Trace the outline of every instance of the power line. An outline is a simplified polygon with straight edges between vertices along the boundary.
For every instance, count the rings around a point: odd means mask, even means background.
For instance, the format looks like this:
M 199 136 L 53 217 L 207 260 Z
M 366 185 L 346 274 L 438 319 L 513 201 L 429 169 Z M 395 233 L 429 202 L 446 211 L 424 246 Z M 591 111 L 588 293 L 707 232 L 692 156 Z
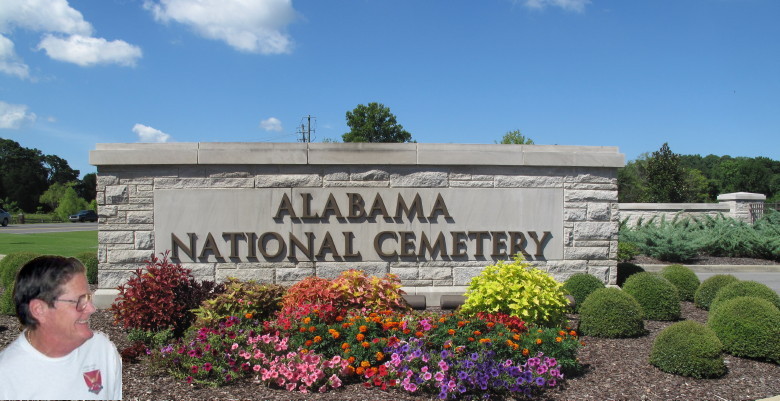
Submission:
M 297 132 L 300 137 L 299 142 L 311 142 L 311 134 L 316 131 L 312 126 L 312 119 L 315 119 L 314 123 L 316 128 L 316 117 L 311 117 L 313 116 L 309 115 L 301 119 L 301 123 L 299 128 Z

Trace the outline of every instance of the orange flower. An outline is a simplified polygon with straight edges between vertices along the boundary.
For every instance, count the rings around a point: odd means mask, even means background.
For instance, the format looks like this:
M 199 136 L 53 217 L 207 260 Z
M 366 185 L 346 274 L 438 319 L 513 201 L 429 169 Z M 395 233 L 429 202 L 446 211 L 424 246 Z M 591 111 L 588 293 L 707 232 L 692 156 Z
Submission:
M 461 321 L 460 321 L 457 323 L 458 327 L 463 327 L 466 323 L 467 322 Z
M 480 336 L 482 333 L 478 330 L 477 330 L 472 333 L 476 336 Z
M 347 371 L 347 375 L 351 375 L 355 373 L 356 373 L 354 366 L 348 365 L 346 369 Z
M 384 357 L 384 354 L 381 352 L 377 352 L 375 355 L 375 357 L 377 361 L 381 361 Z
M 318 343 L 322 341 L 322 337 L 318 336 L 315 336 L 313 340 L 316 343 Z
M 304 333 L 302 332 L 306 332 L 306 328 L 305 327 L 301 327 L 300 329 L 299 327 L 299 332 Z
M 577 335 L 576 331 L 573 330 L 569 332 L 569 335 L 572 336 L 577 336 Z
M 450 342 L 445 343 L 443 346 L 446 350 L 447 349 L 451 348 L 451 346 L 452 346 Z
M 363 360 L 360 365 L 362 367 L 370 367 L 371 365 L 369 361 L 365 360 Z
M 362 342 L 361 345 L 362 347 L 366 348 L 370 347 L 370 343 L 368 342 Z
M 556 343 L 557 342 L 559 343 L 563 341 L 563 338 L 561 337 L 556 337 L 555 341 L 556 339 Z
M 445 323 L 446 319 L 443 317 L 442 316 L 439 320 L 438 319 L 439 323 Z
M 359 328 L 359 330 L 361 333 L 365 333 L 367 330 L 367 326 L 363 325 L 362 324 Z
M 356 338 L 357 340 L 362 342 L 365 338 L 365 337 L 366 336 L 361 333 L 360 333 L 356 335 Z
M 342 328 L 346 329 L 353 325 L 353 323 L 343 323 L 342 326 Z
M 354 356 L 350 356 L 348 359 L 348 361 L 350 364 L 354 363 L 356 359 L 355 358 Z
M 469 337 L 468 340 L 472 342 L 475 341 L 474 337 Z
M 306 347 L 310 347 L 313 343 L 311 340 L 307 340 L 304 344 Z
M 245 316 L 246 319 L 251 319 L 253 315 L 252 313 L 246 313 Z
M 539 333 L 543 333 L 543 330 L 542 329 L 538 329 L 537 332 Z
M 317 328 L 314 326 L 310 326 L 309 328 L 309 332 L 313 332 L 316 331 Z
M 487 327 L 492 328 L 496 325 L 495 324 L 494 322 L 488 322 L 487 325 Z
M 542 344 L 543 340 L 542 342 L 542 339 L 536 339 L 536 344 L 538 345 Z
M 403 334 L 407 334 L 411 333 L 411 330 L 409 329 L 404 329 L 403 332 Z
M 513 338 L 515 341 L 519 341 L 521 337 L 519 334 L 515 334 L 514 336 L 513 334 Z
M 341 348 L 344 350 L 350 349 L 348 348 L 350 347 L 349 343 L 345 342 L 343 344 L 342 342 Z
M 566 334 L 566 332 L 562 330 L 561 330 L 558 332 L 559 336 L 565 336 Z
M 365 368 L 361 366 L 356 369 L 355 372 L 358 375 L 362 375 L 364 373 L 365 369 Z
M 302 349 L 301 348 L 300 353 L 304 354 L 308 353 L 308 350 L 306 349 Z
M 338 339 L 340 337 L 340 333 L 337 331 L 333 329 L 330 329 L 328 330 L 331 335 L 334 339 Z
M 306 317 L 303 319 L 303 323 L 306 324 L 310 324 L 311 320 L 311 318 L 310 317 Z
M 449 329 L 448 332 L 449 335 L 455 335 L 456 331 L 453 329 Z
M 416 337 L 423 337 L 424 334 L 422 332 L 418 331 L 415 334 Z
M 528 356 L 529 354 L 529 350 L 525 348 L 522 351 L 522 355 L 524 356 Z
M 478 341 L 483 344 L 491 342 L 491 339 L 489 338 L 483 338 Z
M 336 319 L 337 322 L 342 322 L 344 319 L 344 317 L 342 316 L 337 316 Z

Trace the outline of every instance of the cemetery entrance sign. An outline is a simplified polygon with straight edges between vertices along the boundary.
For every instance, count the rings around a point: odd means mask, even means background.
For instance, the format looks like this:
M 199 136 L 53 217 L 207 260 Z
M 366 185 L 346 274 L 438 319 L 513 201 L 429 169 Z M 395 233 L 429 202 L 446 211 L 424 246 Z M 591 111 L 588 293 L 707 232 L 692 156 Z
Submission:
M 623 166 L 624 158 L 614 147 L 549 146 L 527 145 L 244 143 L 173 143 L 169 144 L 98 144 L 90 154 L 90 162 L 98 167 L 99 259 L 99 295 L 109 298 L 151 254 L 169 251 L 173 260 L 192 270 L 197 278 L 221 281 L 228 277 L 289 285 L 309 275 L 332 277 L 347 269 L 360 269 L 376 275 L 398 274 L 408 294 L 461 294 L 472 277 L 486 266 L 519 254 L 561 280 L 576 272 L 590 272 L 608 283 L 615 283 L 618 221 L 617 192 L 617 168 Z M 429 304 L 437 304 L 438 298 L 429 297 Z

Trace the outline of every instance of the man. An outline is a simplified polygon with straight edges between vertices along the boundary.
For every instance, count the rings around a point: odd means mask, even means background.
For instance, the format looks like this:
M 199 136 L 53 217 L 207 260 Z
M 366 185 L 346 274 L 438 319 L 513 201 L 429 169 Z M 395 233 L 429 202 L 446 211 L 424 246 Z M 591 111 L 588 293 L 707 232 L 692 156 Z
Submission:
M 54 256 L 42 256 L 32 260 L 23 266 L 17 276 L 13 293 L 17 316 L 24 327 L 22 334 L 4 350 L 0 354 L 0 399 L 122 399 L 122 370 L 121 359 L 114 344 L 102 333 L 93 333 L 89 326 L 89 318 L 96 311 L 86 277 L 85 268 L 77 259 Z

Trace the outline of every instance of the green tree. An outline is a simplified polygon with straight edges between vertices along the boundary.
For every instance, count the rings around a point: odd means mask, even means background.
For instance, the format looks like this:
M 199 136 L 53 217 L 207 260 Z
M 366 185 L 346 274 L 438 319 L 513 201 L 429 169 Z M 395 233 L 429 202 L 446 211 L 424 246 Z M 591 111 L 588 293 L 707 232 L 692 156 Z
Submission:
M 55 214 L 63 220 L 67 220 L 69 215 L 74 214 L 80 210 L 84 210 L 88 208 L 89 204 L 83 199 L 78 196 L 74 188 L 68 187 L 55 210 Z
M 74 170 L 68 165 L 67 161 L 55 155 L 43 155 L 41 159 L 42 162 L 47 171 L 47 181 L 50 185 L 54 183 L 67 183 L 77 181 L 79 174 L 79 170 Z
M 412 142 L 412 138 L 411 134 L 403 129 L 403 126 L 397 123 L 396 116 L 391 113 L 389 108 L 379 103 L 373 102 L 366 105 L 359 104 L 353 111 L 346 112 L 347 125 L 350 127 L 350 132 L 344 134 L 342 138 L 344 142 L 402 143 L 407 142 Z
M 35 210 L 38 204 L 40 195 L 48 188 L 48 172 L 42 162 L 43 155 L 39 150 L 24 148 L 14 141 L 0 138 L 0 186 L 0 198 L 6 199 L 10 202 L 15 202 L 21 210 L 30 211 Z
M 97 177 L 96 173 L 88 173 L 81 179 L 75 187 L 78 195 L 82 198 L 89 202 L 96 199 L 97 187 Z
M 680 156 L 672 152 L 667 143 L 664 143 L 660 149 L 652 154 L 647 163 L 647 186 L 649 201 L 656 203 L 676 203 L 685 201 L 685 172 L 680 163 Z
M 41 195 L 39 199 L 40 203 L 47 205 L 51 210 L 55 210 L 64 196 L 67 189 L 73 186 L 73 183 L 69 184 L 64 184 L 55 182 Z
M 535 144 L 533 140 L 523 135 L 520 130 L 513 130 L 515 131 L 510 131 L 505 134 L 504 135 L 499 143 L 502 144 L 513 144 L 526 145 L 524 144 L 530 145 Z

